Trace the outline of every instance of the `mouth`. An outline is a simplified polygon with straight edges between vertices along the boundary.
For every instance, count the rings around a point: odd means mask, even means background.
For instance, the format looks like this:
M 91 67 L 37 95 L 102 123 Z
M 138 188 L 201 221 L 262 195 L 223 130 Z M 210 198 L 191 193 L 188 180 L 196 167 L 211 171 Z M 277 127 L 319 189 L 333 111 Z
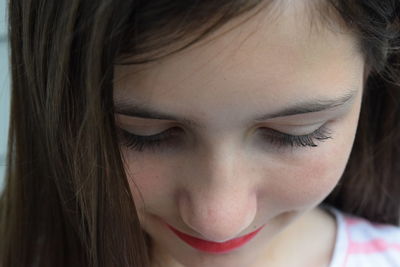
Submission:
M 243 236 L 224 242 L 212 242 L 197 238 L 181 232 L 168 224 L 166 224 L 168 228 L 182 240 L 194 248 L 199 250 L 205 252 L 216 254 L 226 253 L 243 246 L 251 240 L 265 225 L 262 226 L 253 232 Z

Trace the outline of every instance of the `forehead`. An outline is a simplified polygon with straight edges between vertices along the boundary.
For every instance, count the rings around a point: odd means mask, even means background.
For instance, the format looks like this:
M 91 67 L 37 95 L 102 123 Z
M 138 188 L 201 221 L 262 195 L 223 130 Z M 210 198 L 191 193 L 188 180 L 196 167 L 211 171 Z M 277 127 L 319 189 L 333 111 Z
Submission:
M 344 92 L 345 88 L 356 87 L 358 80 L 363 60 L 356 47 L 356 40 L 354 36 L 341 30 L 334 32 L 326 28 L 311 29 L 310 15 L 302 1 L 289 1 L 290 3 L 279 9 L 279 15 L 271 19 L 271 15 L 274 9 L 263 10 L 241 24 L 239 18 L 233 19 L 209 37 L 182 51 L 157 62 L 139 66 L 115 66 L 115 85 L 114 94 L 116 98 L 131 98 L 136 100 L 149 102 L 161 106 L 169 101 L 183 100 L 188 104 L 196 104 L 189 99 L 194 99 L 198 102 L 221 104 L 221 99 L 229 99 L 230 107 L 235 107 L 244 100 L 244 96 L 248 97 L 249 104 L 258 102 L 263 99 L 261 105 L 283 105 L 294 98 L 300 99 L 305 95 L 337 96 L 338 91 Z

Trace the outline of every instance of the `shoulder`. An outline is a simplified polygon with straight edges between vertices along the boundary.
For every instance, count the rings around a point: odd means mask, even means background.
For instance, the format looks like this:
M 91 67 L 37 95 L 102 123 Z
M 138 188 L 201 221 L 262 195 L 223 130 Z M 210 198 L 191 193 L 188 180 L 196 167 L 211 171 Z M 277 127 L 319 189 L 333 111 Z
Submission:
M 388 244 L 400 244 L 400 227 L 392 225 L 386 224 L 375 223 L 367 220 L 363 218 L 347 214 L 344 214 L 344 218 L 346 229 L 347 229 L 352 241 L 356 243 L 362 243 L 380 240 L 381 241 Z
M 339 210 L 330 206 L 329 210 L 334 213 L 337 223 L 337 238 L 334 259 L 330 267 L 343 266 L 350 267 L 357 266 L 370 267 L 374 266 L 385 267 L 400 266 L 400 227 L 394 225 L 374 223 L 363 218 L 339 211 Z

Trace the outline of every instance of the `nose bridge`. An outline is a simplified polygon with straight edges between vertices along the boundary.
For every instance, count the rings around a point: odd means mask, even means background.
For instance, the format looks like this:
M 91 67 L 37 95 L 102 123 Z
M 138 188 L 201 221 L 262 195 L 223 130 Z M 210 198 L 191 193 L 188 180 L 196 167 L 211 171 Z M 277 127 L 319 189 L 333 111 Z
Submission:
M 241 169 L 244 164 L 239 164 L 240 156 L 233 147 L 226 142 L 222 142 L 217 145 L 210 146 L 214 148 L 208 150 L 204 149 L 202 154 L 192 167 L 190 180 L 190 184 L 184 189 L 185 193 L 179 198 L 179 205 L 181 216 L 185 223 L 205 239 L 216 242 L 222 242 L 236 237 L 244 230 L 249 227 L 255 216 L 256 210 L 256 197 L 252 191 L 250 184 L 246 176 Z

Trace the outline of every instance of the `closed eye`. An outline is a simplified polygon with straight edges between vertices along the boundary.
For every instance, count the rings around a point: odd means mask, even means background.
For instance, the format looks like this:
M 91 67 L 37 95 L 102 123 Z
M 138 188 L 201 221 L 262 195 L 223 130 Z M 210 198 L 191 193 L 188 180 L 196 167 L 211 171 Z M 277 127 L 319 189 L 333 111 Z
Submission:
M 279 147 L 279 148 L 284 147 L 318 147 L 317 142 L 333 138 L 331 137 L 332 131 L 323 125 L 317 129 L 310 134 L 300 135 L 292 135 L 277 131 L 272 129 L 264 128 L 267 130 L 262 131 L 263 136 L 273 145 Z
M 119 141 L 130 149 L 140 152 L 147 150 L 155 152 L 164 148 L 175 146 L 179 143 L 179 139 L 182 138 L 182 130 L 177 127 L 174 127 L 157 134 L 148 136 L 138 135 L 129 132 L 123 129 L 119 128 L 118 132 Z M 321 127 L 309 134 L 303 135 L 292 135 L 268 128 L 261 128 L 261 134 L 264 140 L 269 144 L 277 148 L 288 147 L 299 147 L 297 148 L 306 147 L 316 147 L 318 146 L 317 142 L 331 139 L 331 130 L 324 125 L 321 126 Z

